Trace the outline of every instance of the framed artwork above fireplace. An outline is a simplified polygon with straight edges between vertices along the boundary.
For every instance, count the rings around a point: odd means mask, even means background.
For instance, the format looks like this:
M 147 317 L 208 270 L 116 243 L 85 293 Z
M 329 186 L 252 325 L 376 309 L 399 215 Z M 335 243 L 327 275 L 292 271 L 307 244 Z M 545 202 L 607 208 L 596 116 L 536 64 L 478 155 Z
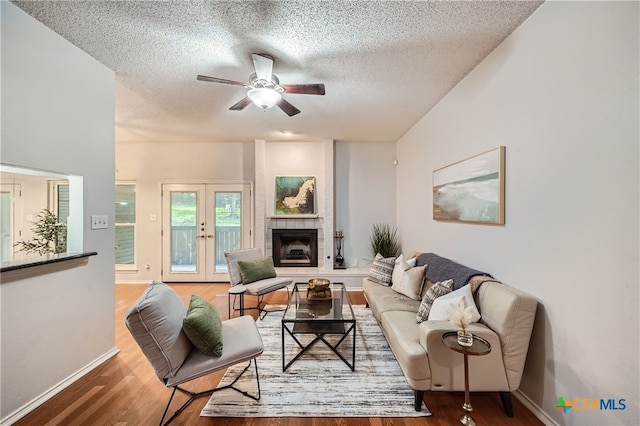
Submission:
M 303 215 L 316 213 L 315 192 L 315 177 L 311 176 L 276 176 L 275 181 L 275 215 Z

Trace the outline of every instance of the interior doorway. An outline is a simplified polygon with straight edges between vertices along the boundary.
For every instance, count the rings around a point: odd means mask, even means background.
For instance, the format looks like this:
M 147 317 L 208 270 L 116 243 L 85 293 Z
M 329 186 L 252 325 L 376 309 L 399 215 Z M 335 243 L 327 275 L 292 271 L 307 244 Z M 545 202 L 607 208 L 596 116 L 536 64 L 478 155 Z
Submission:
M 1 262 L 7 262 L 15 260 L 15 253 L 14 245 L 22 235 L 22 192 L 20 184 L 0 184 L 0 258 Z
M 162 280 L 168 282 L 224 282 L 229 280 L 224 252 L 251 246 L 252 228 L 251 188 L 249 183 L 233 184 L 166 184 L 162 186 Z

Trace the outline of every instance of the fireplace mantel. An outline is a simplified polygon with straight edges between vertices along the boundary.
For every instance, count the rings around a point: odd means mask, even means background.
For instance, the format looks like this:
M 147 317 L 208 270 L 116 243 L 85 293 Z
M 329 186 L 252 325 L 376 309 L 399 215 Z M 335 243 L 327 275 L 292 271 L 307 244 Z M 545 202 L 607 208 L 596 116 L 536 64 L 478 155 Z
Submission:
M 288 215 L 272 215 L 267 217 L 268 219 L 277 220 L 286 219 L 284 220 L 293 219 L 322 219 L 321 215 L 315 214 L 290 214 Z

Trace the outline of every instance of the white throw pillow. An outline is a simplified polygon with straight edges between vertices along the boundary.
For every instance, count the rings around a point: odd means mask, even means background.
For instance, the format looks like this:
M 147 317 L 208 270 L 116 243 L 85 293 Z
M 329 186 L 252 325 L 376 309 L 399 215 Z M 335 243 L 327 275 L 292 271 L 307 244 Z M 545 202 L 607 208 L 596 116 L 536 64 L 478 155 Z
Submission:
M 404 261 L 403 262 L 408 268 L 401 273 L 392 285 L 393 290 L 410 298 L 416 300 L 421 300 L 421 293 L 425 275 L 426 265 L 412 268 Z M 404 266 L 400 265 L 400 269 Z
M 398 258 L 396 258 L 392 274 L 391 282 L 392 284 L 401 282 L 402 276 L 405 271 L 411 268 L 411 267 L 404 259 L 403 255 L 401 253 Z
M 481 316 L 475 304 L 471 290 L 471 286 L 465 285 L 459 289 L 437 298 L 434 301 L 428 316 L 428 320 L 448 320 L 449 310 L 458 305 L 461 299 L 465 298 L 466 305 L 471 307 L 472 313 L 472 322 L 477 322 L 481 317 Z
M 392 284 L 397 282 L 399 285 L 401 282 L 403 273 L 407 270 L 412 268 L 416 266 L 417 257 L 409 258 L 409 260 L 405 260 L 403 255 L 401 253 L 395 261 L 391 282 Z

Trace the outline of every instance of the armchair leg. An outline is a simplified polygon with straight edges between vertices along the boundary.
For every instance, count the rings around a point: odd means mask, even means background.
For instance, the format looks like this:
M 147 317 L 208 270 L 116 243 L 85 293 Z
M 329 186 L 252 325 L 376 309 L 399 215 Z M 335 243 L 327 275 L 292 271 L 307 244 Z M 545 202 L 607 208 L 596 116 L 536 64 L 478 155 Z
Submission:
M 414 390 L 414 407 L 415 411 L 421 411 L 425 391 L 421 390 Z
M 248 397 L 257 401 L 260 400 L 261 394 L 258 371 L 257 362 L 255 358 L 251 360 L 242 371 L 230 384 L 217 388 L 207 390 L 200 392 L 192 392 L 182 388 L 178 385 L 174 386 L 171 395 L 159 424 L 161 426 L 166 426 L 176 417 L 194 400 L 200 397 L 210 395 L 218 391 L 226 389 L 232 389 Z M 252 395 L 245 391 L 239 389 L 234 386 L 235 384 L 250 367 L 252 362 L 254 362 L 256 377 L 258 395 Z M 165 423 L 164 421 L 176 391 L 178 390 L 188 395 L 189 399 L 177 410 L 173 414 Z
M 511 392 L 499 392 L 505 413 L 507 416 L 512 418 L 514 416 L 513 414 L 512 397 Z

